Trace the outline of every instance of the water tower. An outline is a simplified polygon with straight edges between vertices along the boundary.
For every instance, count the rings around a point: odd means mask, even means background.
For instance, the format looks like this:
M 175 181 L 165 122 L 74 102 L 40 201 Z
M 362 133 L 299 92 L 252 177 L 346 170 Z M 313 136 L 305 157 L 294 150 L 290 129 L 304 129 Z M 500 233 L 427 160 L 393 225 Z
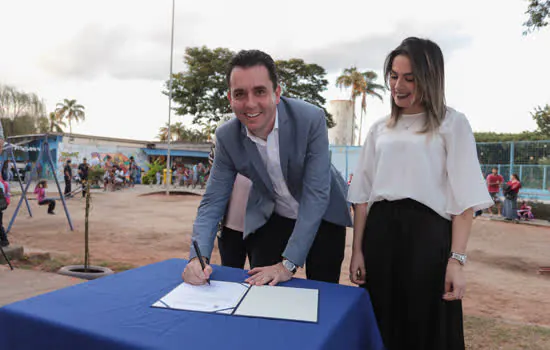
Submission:
M 329 143 L 332 145 L 351 145 L 352 139 L 352 121 L 354 117 L 353 104 L 352 100 L 330 100 L 327 111 L 332 115 L 333 120 L 336 124 L 336 126 L 328 130 Z M 357 143 L 357 123 L 355 123 L 355 143 Z

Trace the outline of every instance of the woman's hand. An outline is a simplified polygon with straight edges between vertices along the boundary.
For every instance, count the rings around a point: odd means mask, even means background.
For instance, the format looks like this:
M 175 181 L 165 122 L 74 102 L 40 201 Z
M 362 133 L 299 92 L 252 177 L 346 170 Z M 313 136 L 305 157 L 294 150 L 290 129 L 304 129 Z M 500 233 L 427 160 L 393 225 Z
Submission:
M 350 281 L 355 284 L 360 285 L 366 283 L 366 271 L 364 257 L 362 251 L 352 252 L 350 267 Z
M 466 282 L 463 270 L 463 266 L 459 262 L 454 259 L 449 259 L 446 272 L 445 281 L 445 293 L 442 298 L 447 301 L 461 300 L 464 296 L 466 287 Z

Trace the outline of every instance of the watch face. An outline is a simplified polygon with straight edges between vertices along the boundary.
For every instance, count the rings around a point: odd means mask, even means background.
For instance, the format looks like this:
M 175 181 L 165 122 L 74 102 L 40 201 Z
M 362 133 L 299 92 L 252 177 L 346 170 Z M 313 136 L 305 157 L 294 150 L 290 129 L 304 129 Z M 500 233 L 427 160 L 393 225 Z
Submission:
M 291 262 L 287 260 L 283 260 L 283 264 L 286 269 L 293 273 L 296 271 L 296 266 Z

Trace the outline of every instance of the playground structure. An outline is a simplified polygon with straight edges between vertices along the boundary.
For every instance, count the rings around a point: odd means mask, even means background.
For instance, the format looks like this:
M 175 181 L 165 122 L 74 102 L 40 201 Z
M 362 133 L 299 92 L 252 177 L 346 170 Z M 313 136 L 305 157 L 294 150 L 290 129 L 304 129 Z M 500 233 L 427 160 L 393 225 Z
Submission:
M 74 230 L 69 211 L 66 204 L 65 197 L 62 192 L 61 187 L 56 174 L 55 169 L 51 155 L 47 138 L 44 138 L 44 141 L 41 146 L 38 157 L 34 165 L 31 169 L 29 176 L 25 176 L 25 187 L 18 176 L 18 181 L 22 191 L 20 199 L 7 227 L 6 234 L 10 232 L 24 200 L 29 216 L 32 217 L 32 212 L 27 195 L 28 190 L 32 181 L 32 174 L 36 173 L 38 179 L 39 173 L 38 175 L 37 166 L 45 155 L 45 162 L 50 168 L 58 190 L 59 196 L 51 199 L 60 199 L 63 205 L 64 210 L 71 231 L 75 231 Z M 14 147 L 12 144 L 6 144 L 4 148 L 4 154 L 7 154 L 7 159 L 11 160 L 16 165 L 16 160 L 13 151 Z M 75 192 L 82 189 L 78 188 Z

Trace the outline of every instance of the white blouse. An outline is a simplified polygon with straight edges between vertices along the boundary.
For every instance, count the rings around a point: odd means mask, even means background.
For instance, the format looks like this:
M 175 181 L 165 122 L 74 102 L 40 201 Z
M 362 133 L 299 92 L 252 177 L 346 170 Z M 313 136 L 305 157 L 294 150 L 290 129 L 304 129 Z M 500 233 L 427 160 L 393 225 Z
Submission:
M 475 140 L 469 123 L 464 114 L 448 107 L 446 115 L 438 131 L 431 133 L 417 134 L 424 126 L 426 113 L 403 115 L 394 128 L 387 128 L 388 116 L 376 122 L 370 129 L 359 159 L 348 193 L 348 200 L 352 203 L 369 203 L 369 208 L 377 201 L 386 200 L 391 201 L 410 198 L 427 206 L 443 217 L 450 220 L 453 215 L 459 215 L 471 207 L 474 211 L 488 208 L 494 204 L 488 193 L 477 156 Z

